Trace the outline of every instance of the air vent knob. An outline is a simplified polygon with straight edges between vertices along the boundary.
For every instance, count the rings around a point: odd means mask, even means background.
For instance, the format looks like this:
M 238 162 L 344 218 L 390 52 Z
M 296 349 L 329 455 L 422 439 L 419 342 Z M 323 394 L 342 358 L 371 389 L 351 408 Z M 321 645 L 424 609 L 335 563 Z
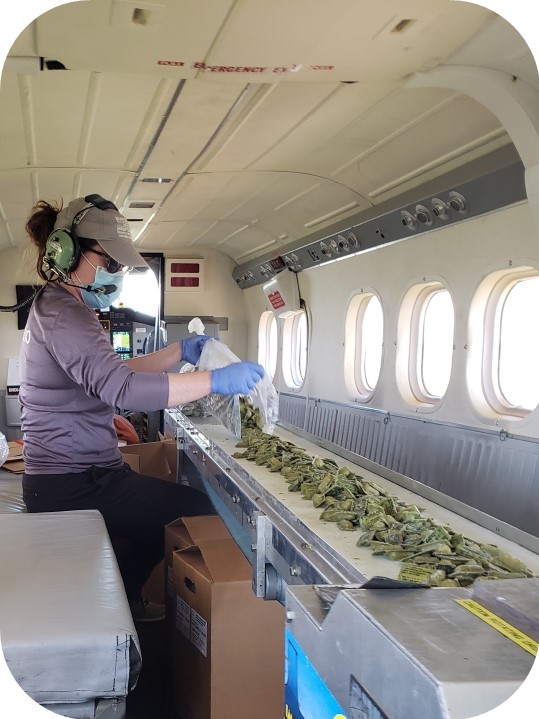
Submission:
M 435 217 L 439 219 L 447 219 L 449 215 L 448 208 L 447 204 L 438 198 L 434 198 L 431 200 L 432 204 L 432 212 Z
M 432 224 L 432 217 L 428 209 L 422 205 L 418 205 L 416 208 L 416 215 L 417 221 L 421 223 L 421 224 L 430 225 Z
M 348 252 L 350 248 L 350 246 L 349 241 L 343 236 L 342 235 L 338 235 L 337 240 L 338 240 L 337 244 L 338 244 L 339 249 Z
M 320 245 L 321 252 L 324 256 L 329 257 L 331 257 L 331 250 L 325 242 L 321 242 Z
M 460 213 L 465 213 L 468 209 L 468 205 L 464 197 L 459 193 L 453 191 L 449 193 L 449 204 L 452 209 Z
M 414 216 L 410 212 L 406 211 L 401 211 L 401 221 L 404 226 L 411 230 L 416 230 L 416 220 Z

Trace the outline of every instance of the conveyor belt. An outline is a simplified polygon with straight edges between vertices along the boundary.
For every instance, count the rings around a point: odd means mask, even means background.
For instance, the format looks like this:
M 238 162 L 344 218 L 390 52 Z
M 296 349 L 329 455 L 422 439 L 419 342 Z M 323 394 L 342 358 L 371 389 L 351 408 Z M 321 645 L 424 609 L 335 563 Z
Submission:
M 294 514 L 300 522 L 348 562 L 355 567 L 367 578 L 379 575 L 397 579 L 401 563 L 378 556 L 373 556 L 369 548 L 355 546 L 361 531 L 342 531 L 333 523 L 319 520 L 321 509 L 313 506 L 311 501 L 303 498 L 300 492 L 288 492 L 286 483 L 281 473 L 273 473 L 264 467 L 244 459 L 232 459 L 233 454 L 242 450 L 236 448 L 237 440 L 220 424 L 210 418 L 189 418 L 190 422 L 214 445 L 230 458 L 230 466 L 235 463 L 248 472 L 254 483 L 270 493 L 277 505 L 281 505 Z M 347 466 L 354 472 L 366 479 L 377 483 L 399 499 L 409 504 L 416 504 L 422 511 L 423 515 L 450 526 L 453 531 L 460 533 L 477 542 L 494 544 L 524 562 L 535 574 L 539 575 L 539 555 L 453 512 L 358 465 L 353 464 L 315 444 L 278 426 L 276 435 L 306 450 L 310 455 L 333 459 L 341 466 Z
M 283 599 L 287 612 L 287 684 L 285 693 L 289 716 L 297 716 L 299 687 L 312 698 L 332 696 L 338 714 L 405 719 L 416 715 L 430 719 L 460 719 L 492 709 L 510 696 L 528 674 L 535 658 L 518 644 L 457 603 L 457 599 L 478 601 L 501 623 L 506 622 L 535 641 L 537 622 L 537 578 L 476 583 L 468 588 L 420 589 L 372 589 L 363 581 L 376 576 L 397 578 L 402 563 L 372 555 L 370 548 L 355 546 L 361 531 L 341 531 L 335 524 L 319 520 L 320 510 L 298 492 L 289 492 L 284 477 L 250 461 L 232 458 L 238 441 L 222 426 L 210 418 L 192 420 L 176 415 L 179 443 L 201 477 L 219 500 L 232 526 L 250 537 L 254 584 L 261 597 Z M 445 496 L 398 474 L 394 482 L 372 470 L 338 455 L 279 426 L 275 432 L 280 438 L 304 449 L 309 455 L 331 459 L 367 480 L 377 483 L 398 499 L 418 506 L 424 515 L 475 541 L 494 544 L 522 561 L 539 576 L 539 554 L 511 539 L 520 536 L 534 549 L 535 538 L 500 523 L 506 538 L 482 525 L 497 527 L 494 519 L 450 499 L 444 507 Z M 335 598 L 330 608 L 320 595 L 325 592 Z M 313 546 L 302 554 L 303 541 Z M 273 566 L 278 580 L 267 569 Z

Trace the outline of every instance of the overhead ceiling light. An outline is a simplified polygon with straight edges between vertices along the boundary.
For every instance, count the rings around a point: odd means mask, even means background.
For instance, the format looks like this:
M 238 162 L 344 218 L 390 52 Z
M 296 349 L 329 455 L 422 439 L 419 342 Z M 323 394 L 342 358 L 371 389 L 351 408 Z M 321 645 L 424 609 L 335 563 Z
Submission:
M 141 182 L 166 183 L 168 183 L 172 182 L 172 178 L 164 178 L 158 177 L 156 178 L 142 178 Z

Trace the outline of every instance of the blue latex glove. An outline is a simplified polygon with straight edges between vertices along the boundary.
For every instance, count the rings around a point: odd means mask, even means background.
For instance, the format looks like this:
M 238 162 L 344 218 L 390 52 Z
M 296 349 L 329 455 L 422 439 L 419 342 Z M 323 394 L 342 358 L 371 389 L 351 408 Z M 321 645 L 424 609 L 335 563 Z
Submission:
M 248 394 L 264 375 L 264 368 L 259 364 L 252 362 L 237 362 L 211 372 L 211 392 L 224 395 L 230 395 L 239 394 L 244 395 Z
M 181 360 L 194 365 L 198 362 L 203 348 L 205 344 L 210 337 L 205 335 L 199 335 L 180 340 L 181 350 Z

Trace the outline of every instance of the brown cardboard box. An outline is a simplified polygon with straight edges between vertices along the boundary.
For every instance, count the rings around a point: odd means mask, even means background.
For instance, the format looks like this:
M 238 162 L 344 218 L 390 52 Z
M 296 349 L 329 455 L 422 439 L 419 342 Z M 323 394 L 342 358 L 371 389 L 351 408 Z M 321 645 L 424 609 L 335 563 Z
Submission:
M 129 445 L 119 448 L 125 461 L 130 465 L 132 469 L 142 474 L 156 477 L 172 481 L 176 481 L 177 462 L 177 452 L 175 440 L 166 439 L 161 441 Z
M 168 647 L 167 651 L 168 657 L 171 660 L 176 610 L 176 597 L 173 582 L 173 556 L 176 551 L 194 546 L 194 540 L 181 517 L 165 526 L 165 576 L 166 582 L 165 593 L 166 615 L 167 628 L 166 633 Z M 222 521 L 216 521 L 214 516 L 196 516 L 189 518 L 190 529 L 195 538 L 202 537 L 209 539 L 229 538 L 230 534 Z
M 175 482 L 177 469 L 177 455 L 176 442 L 172 439 L 164 439 L 156 442 L 128 445 L 120 448 L 123 457 L 133 470 L 143 474 Z M 157 565 L 152 574 L 144 586 L 142 592 L 144 598 L 157 603 L 165 603 L 164 585 L 165 579 L 165 564 L 163 560 Z
M 182 519 L 192 541 L 191 545 L 173 552 L 172 559 L 174 592 L 176 597 L 173 668 L 174 702 L 177 713 L 186 719 L 273 719 L 284 715 L 284 608 L 278 603 L 257 598 L 252 591 L 251 567 L 229 534 L 222 536 L 223 523 L 217 516 Z
M 24 472 L 24 462 L 22 454 L 23 450 L 22 446 L 23 444 L 22 439 L 8 442 L 9 455 L 5 461 L 3 468 L 15 474 L 20 474 Z

